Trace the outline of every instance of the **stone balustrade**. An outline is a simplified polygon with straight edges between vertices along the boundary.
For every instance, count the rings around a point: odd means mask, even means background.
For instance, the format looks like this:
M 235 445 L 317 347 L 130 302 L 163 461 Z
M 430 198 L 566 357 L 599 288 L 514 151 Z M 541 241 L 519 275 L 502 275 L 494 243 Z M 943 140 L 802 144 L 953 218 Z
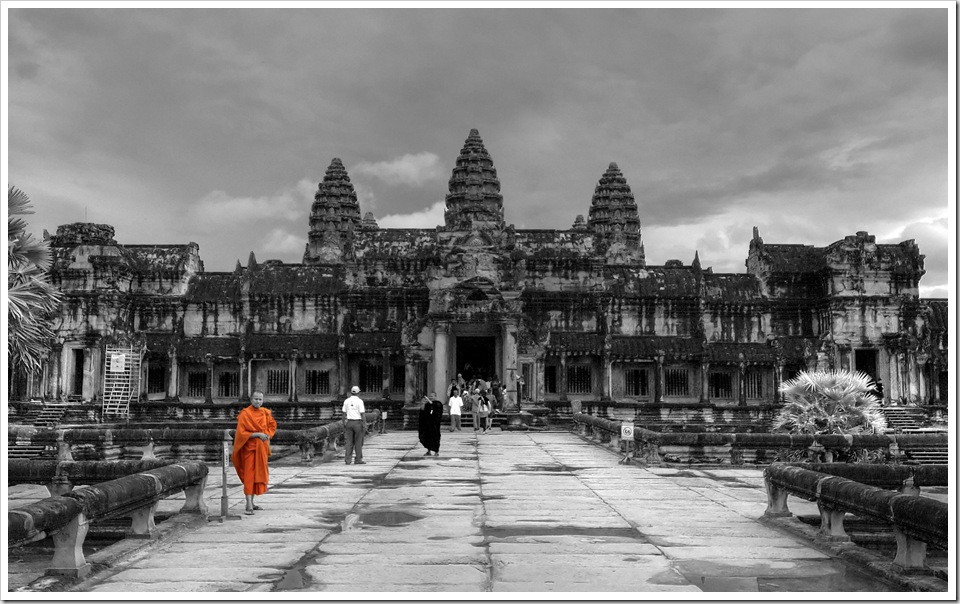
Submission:
M 738 465 L 751 464 L 764 464 L 780 461 L 832 462 L 843 454 L 859 451 L 865 461 L 883 462 L 900 460 L 908 451 L 948 447 L 948 433 L 900 434 L 821 435 L 770 433 L 686 433 L 680 432 L 660 433 L 635 426 L 634 435 L 637 457 L 648 463 L 673 462 L 691 462 Z M 574 413 L 573 418 L 575 429 L 582 434 L 591 433 L 595 440 L 620 449 L 619 437 L 622 421 L 608 419 L 585 413 Z
M 73 490 L 74 485 L 84 485 L 95 484 L 169 465 L 174 462 L 168 460 L 150 459 L 135 461 L 79 461 L 12 459 L 7 463 L 7 485 L 24 484 L 36 484 L 45 486 L 51 496 L 64 495 Z
M 155 538 L 158 534 L 154 520 L 154 515 L 160 500 L 183 490 L 186 500 L 179 512 L 206 515 L 207 510 L 203 495 L 209 468 L 201 462 L 181 462 L 167 465 L 92 485 L 82 486 L 62 495 L 53 496 L 8 512 L 8 547 L 20 546 L 52 535 L 55 551 L 46 574 L 82 577 L 90 573 L 90 566 L 85 560 L 82 547 L 91 522 L 116 517 L 130 517 L 132 521 L 129 536 L 143 538 Z
M 848 542 L 850 538 L 844 530 L 843 521 L 847 513 L 892 526 L 898 544 L 894 564 L 909 570 L 925 569 L 926 548 L 928 544 L 941 548 L 947 548 L 949 509 L 947 504 L 917 495 L 887 490 L 845 478 L 789 464 L 774 464 L 765 469 L 765 484 L 768 496 L 768 506 L 764 514 L 765 519 L 792 516 L 787 506 L 788 495 L 793 495 L 817 503 L 821 516 L 821 527 L 818 533 L 818 540 Z M 921 478 L 946 483 L 936 470 Z M 871 466 L 857 466 L 869 475 Z M 890 481 L 892 474 L 882 478 Z
M 155 459 L 189 459 L 220 463 L 224 429 L 210 428 L 192 428 L 188 424 L 184 427 L 164 428 L 130 428 L 90 427 L 49 430 L 26 429 L 19 427 L 8 428 L 9 442 L 26 442 L 45 445 L 58 450 L 58 461 L 92 460 Z M 326 443 L 335 447 L 337 439 L 342 438 L 343 420 L 338 420 L 322 426 L 299 430 L 278 429 L 270 443 L 276 455 L 282 455 L 298 449 L 306 459 L 318 450 L 322 452 Z M 376 430 L 380 425 L 382 415 L 378 409 L 365 413 L 365 421 L 369 430 Z M 232 439 L 232 430 L 227 430 Z

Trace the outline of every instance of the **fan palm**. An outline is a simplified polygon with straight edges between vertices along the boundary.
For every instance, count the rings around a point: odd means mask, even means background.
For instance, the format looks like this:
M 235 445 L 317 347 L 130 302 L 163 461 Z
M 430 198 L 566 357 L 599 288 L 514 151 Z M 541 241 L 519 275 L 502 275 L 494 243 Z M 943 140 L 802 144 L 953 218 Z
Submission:
M 37 239 L 26 232 L 27 224 L 22 216 L 33 213 L 29 197 L 21 190 L 11 185 L 8 190 L 8 354 L 10 371 L 37 372 L 54 334 L 49 321 L 60 305 L 62 294 L 48 282 L 47 273 L 53 260 L 48 241 Z
M 785 381 L 779 388 L 786 402 L 771 426 L 773 430 L 805 434 L 853 434 L 878 431 L 886 428 L 886 421 L 880 409 L 880 402 L 874 393 L 876 383 L 865 373 L 845 370 L 802 372 L 793 379 Z

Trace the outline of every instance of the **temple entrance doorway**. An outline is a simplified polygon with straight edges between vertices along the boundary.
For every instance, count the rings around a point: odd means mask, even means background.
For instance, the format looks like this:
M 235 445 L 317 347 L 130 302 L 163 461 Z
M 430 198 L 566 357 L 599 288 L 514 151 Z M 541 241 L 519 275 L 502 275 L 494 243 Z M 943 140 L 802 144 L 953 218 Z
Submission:
M 855 369 L 868 375 L 871 379 L 876 380 L 878 375 L 877 370 L 877 350 L 873 349 L 859 349 L 855 351 Z
M 496 374 L 496 338 L 492 336 L 458 336 L 456 342 L 456 362 L 455 373 L 461 373 L 465 380 L 469 381 L 474 378 L 489 379 Z

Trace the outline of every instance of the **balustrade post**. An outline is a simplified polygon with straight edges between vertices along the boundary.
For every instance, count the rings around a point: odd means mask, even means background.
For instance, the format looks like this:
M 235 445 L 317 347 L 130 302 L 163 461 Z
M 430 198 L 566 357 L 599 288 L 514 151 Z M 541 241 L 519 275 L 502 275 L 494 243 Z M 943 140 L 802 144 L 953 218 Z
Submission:
M 82 549 L 83 543 L 89 528 L 89 522 L 85 515 L 81 512 L 64 527 L 52 534 L 55 547 L 54 553 L 50 568 L 45 571 L 47 575 L 67 576 L 81 579 L 90 573 L 91 567 L 86 561 Z
M 925 563 L 927 544 L 924 542 L 907 536 L 896 524 L 893 527 L 897 545 L 897 552 L 893 563 L 905 569 L 921 569 L 925 568 Z
M 187 486 L 184 490 L 185 502 L 178 513 L 194 513 L 202 515 L 207 515 L 208 509 L 203 494 L 206 484 L 208 475 L 205 475 L 195 484 Z
M 848 542 L 852 540 L 846 533 L 843 526 L 843 522 L 845 515 L 844 511 L 831 508 L 821 502 L 817 503 L 821 518 L 821 526 L 818 535 L 817 540 L 837 542 Z
M 793 515 L 788 508 L 787 503 L 788 491 L 775 484 L 773 481 L 768 478 L 765 481 L 765 488 L 768 500 L 768 505 L 762 517 L 772 518 L 779 517 L 788 517 Z
M 155 452 L 155 447 L 153 439 L 150 439 L 144 447 L 141 458 L 143 460 L 152 460 L 157 459 Z
M 160 534 L 155 524 L 154 516 L 160 501 L 155 501 L 150 504 L 146 505 L 135 510 L 130 514 L 131 520 L 131 527 L 127 535 L 127 537 L 145 539 L 154 539 Z

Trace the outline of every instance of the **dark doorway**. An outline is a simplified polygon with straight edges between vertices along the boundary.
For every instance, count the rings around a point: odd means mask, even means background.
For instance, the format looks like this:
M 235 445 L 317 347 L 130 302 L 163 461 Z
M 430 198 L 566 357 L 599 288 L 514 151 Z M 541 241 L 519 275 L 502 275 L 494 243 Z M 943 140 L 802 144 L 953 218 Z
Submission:
M 496 337 L 476 337 L 458 336 L 456 344 L 457 348 L 456 357 L 456 373 L 461 373 L 466 381 L 476 378 L 488 380 L 495 376 L 496 366 L 495 352 L 496 348 Z
M 80 349 L 74 349 L 74 361 L 71 392 L 69 394 L 81 395 L 82 393 L 84 370 L 84 350 Z
M 855 367 L 857 371 L 865 373 L 875 381 L 877 377 L 877 351 L 873 349 L 855 350 Z

